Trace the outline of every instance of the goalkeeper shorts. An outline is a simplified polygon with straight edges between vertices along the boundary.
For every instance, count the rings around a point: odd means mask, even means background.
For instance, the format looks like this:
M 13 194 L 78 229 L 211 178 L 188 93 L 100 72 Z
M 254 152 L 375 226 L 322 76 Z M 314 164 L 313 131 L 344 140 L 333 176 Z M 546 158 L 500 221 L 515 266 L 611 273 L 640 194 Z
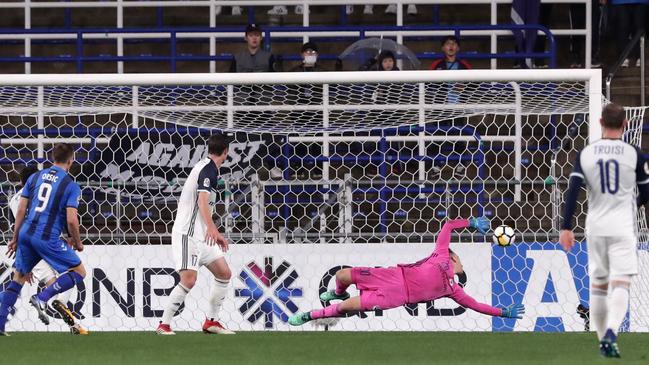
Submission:
M 401 269 L 397 267 L 381 268 L 357 267 L 352 268 L 352 280 L 361 292 L 361 310 L 366 311 L 379 309 L 383 310 L 398 307 L 407 303 L 407 294 L 403 274 Z

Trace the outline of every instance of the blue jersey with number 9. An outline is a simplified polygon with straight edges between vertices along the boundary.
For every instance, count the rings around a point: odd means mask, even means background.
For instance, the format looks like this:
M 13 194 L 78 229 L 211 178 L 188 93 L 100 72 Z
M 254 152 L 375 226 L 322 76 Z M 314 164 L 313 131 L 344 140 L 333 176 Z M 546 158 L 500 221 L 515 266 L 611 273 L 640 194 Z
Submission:
M 53 166 L 32 175 L 28 180 L 22 192 L 22 197 L 29 199 L 28 214 L 20 232 L 24 232 L 28 235 L 42 241 L 58 241 L 61 233 L 67 232 L 66 208 L 78 208 L 81 192 L 79 186 L 64 169 Z

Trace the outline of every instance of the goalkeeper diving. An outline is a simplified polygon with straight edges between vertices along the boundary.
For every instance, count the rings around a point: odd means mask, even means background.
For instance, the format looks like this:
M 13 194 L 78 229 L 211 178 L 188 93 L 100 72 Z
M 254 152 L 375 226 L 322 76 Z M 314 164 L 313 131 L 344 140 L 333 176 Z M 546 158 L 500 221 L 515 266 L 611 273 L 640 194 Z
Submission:
M 452 299 L 462 306 L 487 315 L 521 319 L 526 310 L 522 304 L 514 304 L 506 308 L 499 308 L 479 302 L 467 294 L 454 278 L 456 274 L 460 275 L 464 273 L 462 264 L 458 255 L 449 249 L 452 230 L 470 227 L 485 235 L 490 228 L 490 222 L 486 217 L 452 220 L 445 223 L 439 233 L 434 252 L 430 256 L 411 264 L 401 264 L 394 267 L 380 268 L 356 267 L 339 270 L 335 275 L 336 289 L 321 294 L 320 299 L 327 303 L 333 300 L 343 300 L 324 308 L 296 314 L 288 319 L 288 324 L 298 326 L 313 320 L 336 317 L 342 317 L 349 313 L 365 312 L 379 309 L 384 310 L 399 307 L 406 304 L 423 302 L 445 297 Z M 353 283 L 360 291 L 360 296 L 350 297 L 346 290 Z

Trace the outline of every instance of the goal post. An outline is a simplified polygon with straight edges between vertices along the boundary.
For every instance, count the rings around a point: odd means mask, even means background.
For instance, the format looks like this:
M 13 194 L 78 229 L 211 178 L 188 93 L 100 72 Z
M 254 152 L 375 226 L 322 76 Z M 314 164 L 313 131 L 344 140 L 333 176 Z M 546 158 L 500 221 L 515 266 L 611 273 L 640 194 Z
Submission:
M 10 233 L 6 201 L 16 190 L 19 173 L 26 164 L 47 163 L 46 157 L 54 142 L 69 142 L 76 146 L 78 164 L 72 172 L 82 187 L 81 233 L 88 246 L 82 255 L 90 274 L 70 303 L 92 330 L 147 330 L 155 326 L 171 287 L 179 280 L 171 262 L 170 232 L 180 190 L 190 168 L 205 155 L 205 138 L 218 130 L 232 135 L 228 161 L 221 169 L 222 182 L 214 219 L 233 244 L 228 259 L 234 276 L 221 318 L 233 330 L 289 329 L 285 319 L 294 312 L 322 305 L 317 295 L 331 285 L 336 268 L 357 265 L 393 265 L 429 255 L 442 222 L 450 218 L 486 215 L 496 224 L 515 226 L 519 243 L 509 248 L 491 247 L 489 238 L 463 230 L 454 236 L 453 249 L 461 255 L 468 274 L 457 280 L 478 300 L 500 306 L 523 301 L 531 314 L 522 321 L 494 319 L 467 311 L 445 299 L 347 319 L 329 330 L 498 330 L 581 331 L 586 326 L 576 307 L 588 304 L 587 258 L 583 244 L 567 255 L 555 244 L 563 194 L 576 150 L 600 136 L 599 124 L 602 102 L 600 70 L 465 70 L 454 71 L 351 72 L 246 74 L 3 75 L 0 85 L 0 171 L 7 176 L 0 192 L 3 218 L 0 227 L 6 242 Z M 201 272 L 199 282 L 174 321 L 174 329 L 191 330 L 199 326 L 209 293 L 207 272 Z M 46 330 L 27 310 L 18 310 L 9 330 Z M 578 209 L 577 234 L 583 233 L 584 208 Z M 5 260 L 2 281 L 6 280 L 9 262 Z M 56 322 L 49 329 L 62 330 Z

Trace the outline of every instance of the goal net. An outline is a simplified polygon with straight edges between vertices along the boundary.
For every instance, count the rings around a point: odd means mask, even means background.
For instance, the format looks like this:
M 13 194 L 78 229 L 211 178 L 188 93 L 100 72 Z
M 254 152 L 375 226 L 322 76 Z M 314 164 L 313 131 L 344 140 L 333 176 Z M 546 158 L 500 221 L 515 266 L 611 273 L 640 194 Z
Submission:
M 484 215 L 492 219 L 492 226 L 506 224 L 516 228 L 517 244 L 506 248 L 492 246 L 491 238 L 465 231 L 456 234 L 451 248 L 461 256 L 467 275 L 456 278 L 475 299 L 501 307 L 520 301 L 529 309 L 525 319 L 516 321 L 485 317 L 445 299 L 356 316 L 325 328 L 335 330 L 583 331 L 587 325 L 588 290 L 587 257 L 583 243 L 566 255 L 556 243 L 563 196 L 576 150 L 600 135 L 597 122 L 602 103 L 598 71 L 534 71 L 518 70 L 380 73 L 153 75 L 24 75 L 5 77 L 0 89 L 0 174 L 5 175 L 0 192 L 2 242 L 10 240 L 10 214 L 6 202 L 19 187 L 19 172 L 28 164 L 48 165 L 48 154 L 55 142 L 71 142 L 78 152 L 72 174 L 82 187 L 81 228 L 86 249 L 81 255 L 89 274 L 68 302 L 91 330 L 150 330 L 156 326 L 172 287 L 180 280 L 173 267 L 169 237 L 183 181 L 195 163 L 206 155 L 205 139 L 215 131 L 231 134 L 228 161 L 220 168 L 221 189 L 213 217 L 233 245 L 227 256 L 234 277 L 220 319 L 232 330 L 288 330 L 287 318 L 295 312 L 323 306 L 317 295 L 332 286 L 335 270 L 349 266 L 387 266 L 419 259 L 431 253 L 437 232 L 446 219 Z M 199 280 L 173 322 L 174 330 L 196 330 L 203 320 L 211 281 L 207 271 L 200 271 Z M 26 288 L 8 330 L 65 330 L 59 320 L 45 328 L 25 301 L 36 288 Z M 636 303 L 646 302 L 649 286 L 642 279 L 636 287 L 628 328 L 647 331 L 648 314 Z M 632 109 L 637 123 L 629 132 L 632 143 L 639 144 L 643 109 Z M 586 208 L 578 208 L 576 235 L 582 239 Z M 11 260 L 3 258 L 1 280 L 8 281 Z

